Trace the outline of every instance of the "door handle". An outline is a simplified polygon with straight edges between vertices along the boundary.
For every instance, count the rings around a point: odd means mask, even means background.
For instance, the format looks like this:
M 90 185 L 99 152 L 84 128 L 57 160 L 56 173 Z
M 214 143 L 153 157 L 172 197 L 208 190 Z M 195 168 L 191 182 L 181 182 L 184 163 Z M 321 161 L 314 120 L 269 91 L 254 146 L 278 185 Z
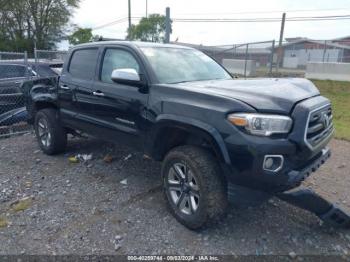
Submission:
M 105 96 L 103 92 L 99 91 L 94 91 L 93 94 L 95 96 L 100 96 L 101 97 Z
M 66 85 L 60 85 L 60 88 L 64 90 L 70 90 L 70 88 Z

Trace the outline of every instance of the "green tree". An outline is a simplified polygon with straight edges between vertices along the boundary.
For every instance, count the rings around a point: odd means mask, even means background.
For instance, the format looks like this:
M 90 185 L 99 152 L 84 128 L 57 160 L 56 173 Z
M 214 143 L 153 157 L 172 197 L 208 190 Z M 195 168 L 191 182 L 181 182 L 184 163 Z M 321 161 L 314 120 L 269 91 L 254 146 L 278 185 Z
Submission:
M 11 51 L 32 51 L 35 43 L 38 49 L 51 49 L 55 47 L 56 43 L 62 40 L 65 36 L 65 32 L 74 9 L 78 7 L 80 0 L 0 0 L 0 49 Z
M 97 36 L 93 36 L 91 28 L 82 28 L 78 27 L 72 34 L 68 36 L 68 40 L 71 45 L 75 45 L 85 43 L 90 42 L 99 37 Z
M 130 40 L 137 40 L 151 42 L 162 42 L 164 41 L 166 25 L 166 20 L 165 16 L 158 14 L 152 14 L 147 17 L 143 17 L 137 25 L 132 25 L 130 29 L 128 29 L 128 34 L 127 39 Z

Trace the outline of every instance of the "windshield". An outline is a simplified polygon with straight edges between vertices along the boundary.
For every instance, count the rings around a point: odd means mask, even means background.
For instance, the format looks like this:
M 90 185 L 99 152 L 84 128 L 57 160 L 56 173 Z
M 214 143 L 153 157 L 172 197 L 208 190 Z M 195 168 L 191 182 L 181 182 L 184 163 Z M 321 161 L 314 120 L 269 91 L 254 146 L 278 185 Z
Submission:
M 218 64 L 211 58 L 198 50 L 181 48 L 156 47 L 143 47 L 141 49 L 149 61 L 160 83 L 174 83 L 209 80 L 220 79 L 231 79 L 231 76 Z

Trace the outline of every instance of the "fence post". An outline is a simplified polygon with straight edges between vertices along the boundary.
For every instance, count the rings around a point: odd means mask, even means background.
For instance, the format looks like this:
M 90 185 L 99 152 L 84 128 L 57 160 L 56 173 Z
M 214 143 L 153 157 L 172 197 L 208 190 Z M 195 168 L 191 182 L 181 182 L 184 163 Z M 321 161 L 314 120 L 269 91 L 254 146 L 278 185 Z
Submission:
M 165 20 L 166 27 L 165 34 L 165 38 L 164 42 L 167 43 L 171 42 L 170 41 L 171 24 L 170 17 L 170 9 L 168 6 L 166 9 L 166 22 Z
M 344 52 L 345 54 L 344 49 L 341 50 L 340 62 L 342 63 L 343 61 L 344 54 Z M 338 60 L 336 61 L 339 61 L 339 57 Z
M 27 66 L 28 60 L 28 52 L 26 51 L 24 51 L 24 62 Z
M 37 54 L 37 50 L 38 49 L 34 48 L 34 60 L 36 65 L 38 61 Z
M 273 64 L 273 60 L 275 48 L 275 40 L 272 41 L 272 46 L 270 58 L 270 62 L 269 75 L 272 76 Z
M 246 44 L 245 60 L 244 72 L 244 76 L 246 79 L 247 64 L 248 54 L 248 50 L 249 44 Z
M 28 63 L 28 55 L 27 51 L 24 51 L 24 63 L 26 67 L 26 72 L 25 70 L 26 74 L 26 78 L 29 79 L 30 73 L 29 75 L 28 66 L 29 68 Z
M 326 44 L 327 40 L 325 40 L 324 43 L 323 57 L 323 58 L 322 62 L 323 60 L 323 63 L 325 63 L 325 59 L 326 49 Z

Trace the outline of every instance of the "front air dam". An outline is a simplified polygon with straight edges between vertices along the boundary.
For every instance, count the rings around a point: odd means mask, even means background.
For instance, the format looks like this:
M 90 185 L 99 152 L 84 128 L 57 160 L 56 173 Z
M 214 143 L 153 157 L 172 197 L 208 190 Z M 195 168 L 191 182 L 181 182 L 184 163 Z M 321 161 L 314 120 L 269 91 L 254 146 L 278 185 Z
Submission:
M 276 194 L 278 198 L 293 205 L 311 212 L 315 214 L 322 220 L 327 224 L 336 227 L 341 227 L 350 228 L 350 215 L 346 212 L 335 205 L 326 200 L 311 190 L 302 188 L 293 191 Z

